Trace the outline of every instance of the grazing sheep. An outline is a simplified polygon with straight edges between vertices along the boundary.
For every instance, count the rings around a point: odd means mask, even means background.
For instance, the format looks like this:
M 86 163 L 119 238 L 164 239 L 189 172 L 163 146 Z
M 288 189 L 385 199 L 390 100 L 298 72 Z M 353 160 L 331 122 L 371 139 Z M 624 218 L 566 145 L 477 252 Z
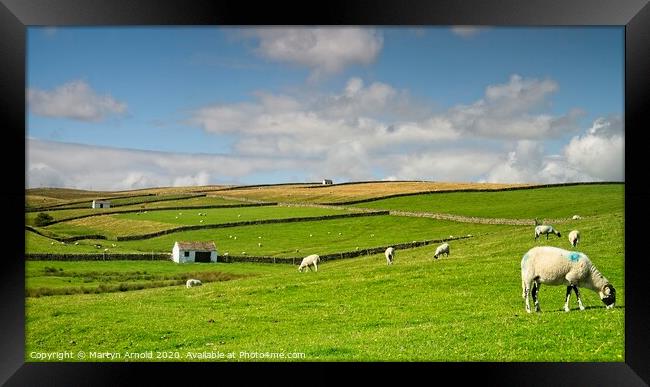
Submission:
M 202 284 L 202 282 L 200 280 L 196 279 L 188 279 L 186 283 L 186 287 L 189 288 L 196 286 L 201 286 Z
M 386 261 L 387 259 L 387 265 L 391 265 L 393 262 L 395 251 L 396 250 L 392 247 L 388 247 L 385 251 Z
M 569 233 L 568 237 L 569 241 L 573 247 L 576 247 L 580 240 L 580 232 L 577 230 L 573 230 Z
M 448 243 L 444 243 L 437 247 L 437 248 L 434 254 L 434 258 L 437 259 L 438 259 L 439 256 L 443 254 L 446 254 L 446 256 L 450 256 L 449 255 L 450 248 Z
M 568 313 L 571 290 L 575 292 L 580 310 L 585 310 L 580 297 L 578 287 L 585 287 L 597 292 L 608 310 L 615 305 L 615 289 L 599 271 L 586 255 L 582 253 L 549 246 L 531 248 L 523 257 L 521 263 L 522 293 L 527 313 L 531 312 L 529 301 L 529 293 L 531 293 L 535 307 L 535 312 L 540 311 L 538 293 L 542 283 L 550 285 L 567 285 L 564 309 Z
M 317 271 L 317 262 L 321 260 L 320 259 L 319 255 L 315 254 L 313 254 L 304 258 L 301 263 L 299 267 L 298 271 L 302 272 L 305 268 L 309 269 L 311 272 L 311 267 L 313 264 L 314 270 L 315 271 Z
M 578 220 L 581 219 L 581 216 L 577 215 L 575 215 L 571 218 L 574 220 Z
M 561 235 L 559 231 L 555 230 L 552 226 L 548 225 L 539 225 L 535 227 L 535 241 L 536 239 L 537 241 L 541 234 L 546 234 L 546 238 L 548 241 L 548 235 L 552 233 L 553 234 L 557 235 L 557 237 L 561 237 Z

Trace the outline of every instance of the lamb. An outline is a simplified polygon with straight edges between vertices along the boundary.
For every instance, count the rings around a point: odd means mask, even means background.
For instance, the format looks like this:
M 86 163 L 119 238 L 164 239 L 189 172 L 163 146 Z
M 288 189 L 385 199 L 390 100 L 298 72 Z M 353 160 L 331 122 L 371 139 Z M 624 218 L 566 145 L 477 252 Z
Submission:
M 396 250 L 392 247 L 388 247 L 385 251 L 386 261 L 387 259 L 387 265 L 391 265 L 393 262 L 395 251 Z
M 532 295 L 536 313 L 540 311 L 538 293 L 542 283 L 550 285 L 567 285 L 564 308 L 565 312 L 569 312 L 569 302 L 571 290 L 575 292 L 580 310 L 585 310 L 580 297 L 578 287 L 585 287 L 597 292 L 607 309 L 614 308 L 616 291 L 609 281 L 599 272 L 595 266 L 585 254 L 550 246 L 541 246 L 530 249 L 521 259 L 522 297 L 524 298 L 526 311 L 530 314 L 531 310 L 529 303 L 529 291 Z
M 439 256 L 443 254 L 446 254 L 446 256 L 450 256 L 449 255 L 450 248 L 448 243 L 444 243 L 437 247 L 437 248 L 434 254 L 434 258 L 437 259 L 438 259 Z
M 306 268 L 310 270 L 311 272 L 311 267 L 313 264 L 314 270 L 315 271 L 317 271 L 317 264 L 320 260 L 320 256 L 316 254 L 312 254 L 304 258 L 301 263 L 299 267 L 298 271 L 301 272 Z
M 572 230 L 569 234 L 568 239 L 570 240 L 569 241 L 573 247 L 576 247 L 580 240 L 580 232 L 577 230 Z
M 196 279 L 188 279 L 186 283 L 186 287 L 189 288 L 196 286 L 198 286 L 202 285 L 202 282 L 200 280 Z
M 576 214 L 576 216 L 575 214 L 572 218 L 573 220 L 577 220 L 581 219 L 581 216 L 580 216 Z
M 539 225 L 535 227 L 535 240 L 537 241 L 541 234 L 546 234 L 546 238 L 548 241 L 548 235 L 552 233 L 553 234 L 557 235 L 557 237 L 561 237 L 561 235 L 559 231 L 555 230 L 552 226 L 548 225 Z

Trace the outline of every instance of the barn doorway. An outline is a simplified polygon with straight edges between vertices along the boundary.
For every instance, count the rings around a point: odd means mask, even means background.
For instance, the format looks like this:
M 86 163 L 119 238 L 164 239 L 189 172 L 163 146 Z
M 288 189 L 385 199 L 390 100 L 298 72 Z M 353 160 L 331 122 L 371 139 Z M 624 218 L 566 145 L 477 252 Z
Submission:
M 197 252 L 199 251 L 195 252 L 195 262 L 202 263 L 207 263 L 211 262 L 210 256 L 211 258 L 211 253 L 209 252 Z

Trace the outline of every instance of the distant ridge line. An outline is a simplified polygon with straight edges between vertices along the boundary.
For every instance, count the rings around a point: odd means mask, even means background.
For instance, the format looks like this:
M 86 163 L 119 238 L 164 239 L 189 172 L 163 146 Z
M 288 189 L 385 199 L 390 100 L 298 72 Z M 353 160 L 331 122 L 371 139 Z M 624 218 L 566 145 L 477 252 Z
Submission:
M 613 182 L 586 182 L 566 183 L 546 184 L 530 186 L 512 187 L 487 189 L 479 188 L 471 188 L 447 190 L 434 190 L 394 194 L 378 197 L 338 202 L 332 202 L 318 203 L 324 205 L 346 205 L 363 203 L 399 197 L 433 194 L 441 194 L 461 192 L 498 192 L 503 191 L 526 190 L 544 188 L 548 188 L 566 186 L 589 185 L 602 185 L 625 184 L 624 182 Z

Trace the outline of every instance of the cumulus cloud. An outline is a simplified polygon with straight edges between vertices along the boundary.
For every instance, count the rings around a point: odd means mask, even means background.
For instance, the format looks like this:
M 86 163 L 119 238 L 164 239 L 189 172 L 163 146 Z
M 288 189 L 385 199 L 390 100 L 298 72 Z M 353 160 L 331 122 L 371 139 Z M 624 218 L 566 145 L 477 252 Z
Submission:
M 27 88 L 27 97 L 28 107 L 33 114 L 49 117 L 67 118 L 84 121 L 101 121 L 109 115 L 126 113 L 127 108 L 127 104 L 117 100 L 109 95 L 98 95 L 84 80 L 74 80 L 49 91 L 32 88 Z
M 486 171 L 499 162 L 499 153 L 484 149 L 466 148 L 464 149 L 453 149 L 402 155 L 395 155 L 386 160 L 385 167 L 392 172 L 387 180 L 424 180 L 458 182 L 477 181 Z M 394 165 L 399 167 L 390 167 Z
M 588 181 L 624 181 L 624 134 L 621 117 L 617 116 L 606 118 L 602 117 L 595 120 L 590 128 L 581 135 L 573 137 L 569 143 L 564 147 L 562 153 L 557 155 L 546 155 L 542 143 L 535 141 L 519 141 L 513 150 L 488 172 L 484 181 L 509 183 L 522 182 L 554 183 Z
M 597 119 L 584 135 L 574 137 L 564 149 L 567 161 L 578 169 L 600 180 L 611 180 L 622 181 L 624 178 L 624 138 L 623 121 L 618 115 L 613 117 Z
M 517 74 L 511 76 L 508 83 L 487 86 L 484 97 L 470 105 L 459 105 L 451 108 L 447 115 L 454 128 L 463 134 L 493 138 L 512 139 L 542 139 L 559 136 L 568 132 L 575 132 L 579 130 L 577 119 L 584 114 L 580 109 L 573 109 L 560 117 L 542 113 L 548 107 L 550 95 L 558 90 L 558 84 L 552 80 L 525 79 Z
M 316 28 L 308 27 L 298 28 L 272 27 L 270 28 L 261 28 L 247 31 L 246 35 L 255 37 L 259 39 L 259 45 L 256 50 L 260 55 L 274 61 L 291 63 L 311 69 L 313 78 L 339 72 L 347 66 L 355 64 L 369 65 L 375 60 L 383 46 L 383 37 L 378 31 L 372 28 L 346 27 L 326 27 Z
M 273 157 L 279 156 L 312 161 L 318 165 L 321 173 L 350 180 L 371 179 L 475 179 L 498 182 L 521 182 L 528 181 L 551 182 L 601 178 L 602 174 L 594 174 L 595 168 L 585 167 L 589 160 L 575 156 L 576 152 L 569 150 L 570 155 L 551 156 L 544 153 L 544 141 L 579 132 L 578 118 L 584 114 L 580 109 L 573 109 L 561 115 L 548 113 L 551 96 L 560 89 L 555 80 L 527 78 L 514 74 L 505 83 L 488 85 L 482 98 L 469 104 L 452 106 L 445 111 L 433 113 L 433 109 L 405 110 L 404 105 L 415 105 L 408 92 L 380 82 L 365 83 L 361 78 L 351 77 L 339 92 L 330 94 L 286 95 L 258 92 L 252 102 L 206 106 L 193 112 L 190 122 L 209 132 L 219 134 L 239 134 L 232 148 L 237 154 Z M 477 145 L 453 152 L 449 150 L 468 143 L 468 139 L 514 145 L 488 150 Z M 584 134 L 591 136 L 615 131 L 608 122 L 598 121 Z M 573 147 L 590 146 L 585 138 L 579 137 Z
M 556 116 L 542 112 L 547 106 L 550 95 L 558 89 L 557 83 L 551 80 L 526 79 L 514 74 L 507 83 L 487 86 L 484 97 L 469 105 L 456 105 L 441 113 L 431 113 L 432 109 L 409 109 L 406 105 L 417 105 L 407 92 L 381 82 L 365 83 L 361 78 L 351 77 L 340 92 L 323 95 L 286 95 L 256 92 L 254 101 L 242 103 L 205 106 L 193 112 L 189 122 L 215 134 L 240 134 L 233 147 L 237 153 L 251 155 L 275 155 L 309 157 L 327 157 L 331 147 L 340 147 L 355 142 L 362 143 L 363 151 L 369 153 L 389 151 L 393 148 L 428 144 L 444 148 L 444 143 L 467 138 L 522 140 L 548 139 L 579 130 L 576 122 L 581 113 L 578 109 Z
M 280 94 L 258 91 L 249 102 L 205 106 L 190 113 L 189 122 L 216 136 L 226 135 L 233 140 L 230 154 L 188 154 L 120 149 L 28 139 L 28 186 L 62 186 L 92 189 L 127 189 L 157 186 L 175 186 L 238 183 L 267 174 L 289 176 L 304 181 L 317 181 L 324 177 L 345 181 L 380 179 L 389 180 L 416 180 L 556 183 L 574 181 L 623 180 L 624 135 L 621 116 L 597 118 L 589 128 L 580 129 L 577 123 L 578 110 L 572 110 L 562 115 L 548 113 L 550 98 L 560 87 L 555 81 L 525 78 L 514 74 L 506 83 L 487 86 L 483 98 L 465 105 L 458 105 L 434 113 L 432 109 L 404 109 L 405 105 L 415 105 L 409 93 L 382 82 L 367 82 L 354 76 L 336 92 L 325 94 L 311 92 Z M 574 135 L 557 154 L 549 154 L 545 146 L 548 139 L 560 140 Z
M 106 190 L 121 190 L 163 186 L 175 186 L 221 184 L 228 182 L 239 182 L 241 178 L 253 173 L 259 172 L 296 169 L 295 160 L 259 157 L 240 157 L 228 155 L 190 154 L 135 150 L 46 141 L 28 138 L 27 143 L 27 171 L 26 181 L 27 187 L 73 187 L 83 189 Z M 302 162 L 303 167 L 310 168 L 309 162 Z

